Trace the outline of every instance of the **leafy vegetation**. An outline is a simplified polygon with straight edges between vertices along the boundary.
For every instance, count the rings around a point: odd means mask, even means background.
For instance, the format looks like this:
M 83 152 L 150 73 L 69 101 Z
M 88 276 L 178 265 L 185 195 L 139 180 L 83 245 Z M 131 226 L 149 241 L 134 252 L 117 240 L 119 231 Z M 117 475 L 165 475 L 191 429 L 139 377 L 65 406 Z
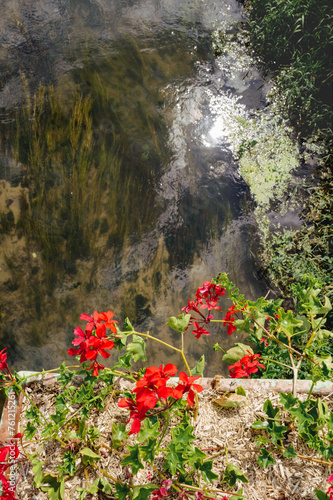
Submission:
M 293 295 L 292 283 L 301 282 L 306 283 L 308 278 L 316 280 L 324 288 L 327 295 L 331 295 L 333 290 L 333 242 L 332 211 L 333 200 L 332 179 L 332 153 L 333 149 L 332 134 L 332 90 L 333 76 L 332 53 L 333 31 L 333 4 L 328 0 L 253 0 L 250 5 L 249 31 L 251 43 L 267 68 L 272 73 L 275 86 L 275 98 L 282 114 L 287 114 L 300 142 L 304 142 L 306 160 L 308 144 L 319 152 L 315 155 L 320 166 L 320 174 L 315 185 L 308 180 L 303 194 L 305 208 L 302 213 L 303 227 L 298 230 L 286 230 L 278 234 L 272 235 L 270 244 L 263 250 L 264 264 L 271 280 L 285 296 Z M 328 324 L 332 324 L 332 316 L 329 315 Z

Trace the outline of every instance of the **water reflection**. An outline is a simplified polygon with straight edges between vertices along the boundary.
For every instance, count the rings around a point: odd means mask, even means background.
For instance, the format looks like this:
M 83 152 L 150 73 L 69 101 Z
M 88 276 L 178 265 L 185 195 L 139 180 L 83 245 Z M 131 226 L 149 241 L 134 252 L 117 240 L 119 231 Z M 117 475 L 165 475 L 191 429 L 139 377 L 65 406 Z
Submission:
M 14 367 L 22 369 L 50 368 L 69 358 L 66 353 L 80 313 L 111 308 L 120 322 L 127 316 L 142 329 L 176 342 L 175 334 L 165 326 L 168 316 L 176 315 L 201 283 L 220 272 L 226 272 L 248 296 L 255 297 L 265 289 L 257 276 L 250 251 L 255 225 L 247 211 L 247 189 L 238 177 L 236 165 L 226 142 L 204 144 L 202 139 L 213 127 L 208 90 L 214 94 L 223 91 L 211 49 L 211 32 L 219 25 L 229 30 L 242 16 L 236 2 L 223 2 L 218 9 L 214 2 L 105 0 L 66 2 L 47 0 L 38 2 L 9 2 L 2 9 L 1 91 L 0 224 L 0 311 L 2 322 L 1 344 L 7 345 Z M 209 338 L 198 341 L 189 333 L 187 341 L 192 365 L 203 348 L 208 354 L 207 376 L 221 371 L 220 360 L 210 347 L 218 340 L 223 346 L 229 339 L 216 327 Z M 165 353 L 151 345 L 147 351 L 151 362 L 165 361 Z M 251 94 L 252 79 L 248 78 L 245 91 Z

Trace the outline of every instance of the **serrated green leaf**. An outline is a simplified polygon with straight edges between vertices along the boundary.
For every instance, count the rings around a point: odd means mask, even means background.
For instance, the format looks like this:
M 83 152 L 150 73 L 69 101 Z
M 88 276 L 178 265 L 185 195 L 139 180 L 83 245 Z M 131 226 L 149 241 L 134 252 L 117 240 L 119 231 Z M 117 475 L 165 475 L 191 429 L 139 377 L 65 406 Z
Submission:
M 24 429 L 24 434 L 27 438 L 28 440 L 32 439 L 36 432 L 37 432 L 37 428 L 29 421 L 26 426 L 25 431 Z
M 283 456 L 288 459 L 291 458 L 296 457 L 297 455 L 297 453 L 295 451 L 294 446 L 293 448 L 290 444 L 287 449 L 284 451 Z
M 129 494 L 131 490 L 130 489 L 126 484 L 121 485 L 120 483 L 116 483 L 115 485 L 116 489 L 116 493 L 115 491 L 114 494 L 118 500 L 125 500 L 126 498 Z
M 133 335 L 132 342 L 127 345 L 126 350 L 128 352 L 132 354 L 134 362 L 136 362 L 140 360 L 145 361 L 147 361 L 145 353 L 145 349 L 146 345 L 144 340 L 140 337 L 136 335 Z
M 134 331 L 134 329 L 128 317 L 127 317 L 124 322 L 124 331 L 129 332 Z
M 133 500 L 137 499 L 138 500 L 147 500 L 152 492 L 152 491 L 160 489 L 159 488 L 159 486 L 153 485 L 145 485 L 143 486 L 135 486 L 133 489 Z
M 175 474 L 177 469 L 182 473 L 185 474 L 185 470 L 183 464 L 185 460 L 182 455 L 182 451 L 179 446 L 173 442 L 171 442 L 168 447 L 167 449 L 169 450 L 165 457 L 165 462 L 163 466 L 165 470 L 170 470 L 171 474 L 173 475 Z
M 154 424 L 149 420 L 151 419 L 146 418 L 141 426 L 141 428 L 138 434 L 137 440 L 141 443 L 142 443 L 151 437 L 157 437 L 160 424 L 158 421 Z
M 222 482 L 226 482 L 227 483 L 229 487 L 233 487 L 236 483 L 237 479 L 244 483 L 248 483 L 248 480 L 244 474 L 236 465 L 229 463 L 226 467 Z
M 144 467 L 141 461 L 140 456 L 140 450 L 137 444 L 134 446 L 130 446 L 128 445 L 127 447 L 129 451 L 129 455 L 128 455 L 122 460 L 121 465 L 130 465 L 132 469 L 132 472 L 135 476 L 139 470 L 140 469 L 144 469 Z
M 266 468 L 270 465 L 273 465 L 275 462 L 274 458 L 272 457 L 268 451 L 263 448 L 259 450 L 261 452 L 257 459 L 257 462 L 259 466 L 264 466 L 262 467 Z
M 128 369 L 131 368 L 132 364 L 132 353 L 130 352 L 128 352 L 123 355 L 124 356 L 120 356 L 119 355 L 118 360 L 114 365 L 113 367 L 116 368 L 124 368 Z
M 184 458 L 186 458 L 188 465 L 193 466 L 196 461 L 199 469 L 202 464 L 203 464 L 203 460 L 208 456 L 198 448 L 196 447 L 189 447 L 184 454 Z
M 174 330 L 179 332 L 182 333 L 185 331 L 189 324 L 190 318 L 191 320 L 191 315 L 189 314 L 183 315 L 185 314 L 182 314 L 178 316 L 178 320 L 176 317 L 170 317 L 166 325 L 173 329 Z
M 268 431 L 271 436 L 271 441 L 272 439 L 273 444 L 277 445 L 279 440 L 283 440 L 285 438 L 284 433 L 285 432 L 287 431 L 287 427 L 278 425 L 276 422 L 273 422 L 273 424 L 269 429 Z
M 269 418 L 268 423 L 269 427 L 272 427 L 273 425 L 273 420 L 277 420 L 277 416 L 279 412 L 279 408 L 274 408 L 270 400 L 268 398 L 263 405 L 263 410 L 265 411 Z
M 292 312 L 290 310 L 286 312 L 281 307 L 278 312 L 279 316 L 279 324 L 277 327 L 277 331 L 281 332 L 282 331 L 284 332 L 283 333 L 289 337 L 291 337 L 295 334 L 294 329 L 296 327 L 300 327 L 304 324 L 302 320 L 297 320 L 294 316 Z
M 282 403 L 283 405 L 285 410 L 289 410 L 288 409 L 293 407 L 298 401 L 298 398 L 294 398 L 291 393 L 279 393 L 281 405 Z
M 199 469 L 201 472 L 204 481 L 211 483 L 214 479 L 218 479 L 219 476 L 212 471 L 213 463 L 213 461 L 205 461 L 200 467 Z
M 191 433 L 193 432 L 193 428 L 192 426 L 188 426 L 184 427 L 179 426 L 171 430 L 171 432 L 174 440 L 177 444 L 189 445 L 191 441 L 195 440 L 195 436 Z
M 145 461 L 152 462 L 154 461 L 155 453 L 155 449 L 157 441 L 157 439 L 155 439 L 149 438 L 147 445 L 140 446 L 140 450 L 142 454 L 144 462 Z
M 323 314 L 323 315 L 328 313 L 332 308 L 332 306 L 330 300 L 326 295 L 324 298 L 325 299 L 324 304 L 324 306 L 323 306 L 319 309 L 318 314 Z

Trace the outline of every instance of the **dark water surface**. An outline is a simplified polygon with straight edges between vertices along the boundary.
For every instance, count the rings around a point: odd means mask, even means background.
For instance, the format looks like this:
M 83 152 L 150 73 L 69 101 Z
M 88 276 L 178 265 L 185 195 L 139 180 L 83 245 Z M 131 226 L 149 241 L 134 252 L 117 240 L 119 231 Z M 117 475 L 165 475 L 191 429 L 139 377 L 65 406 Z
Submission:
M 1 113 L 0 198 L 0 288 L 1 348 L 7 345 L 11 364 L 17 369 L 49 369 L 71 359 L 67 354 L 80 313 L 112 309 L 120 323 L 127 315 L 137 328 L 175 343 L 180 339 L 165 324 L 169 316 L 176 315 L 202 282 L 226 271 L 246 296 L 254 298 L 266 292 L 266 286 L 258 277 L 251 252 L 256 229 L 247 201 L 248 191 L 238 174 L 238 167 L 226 140 L 215 132 L 210 96 L 228 96 L 231 106 L 237 96 L 248 109 L 261 105 L 263 83 L 255 68 L 237 69 L 230 54 L 221 52 L 217 66 L 212 49 L 212 33 L 218 29 L 231 37 L 243 15 L 236 1 L 166 0 L 23 0 L 0 2 L 0 109 Z M 210 348 L 217 342 L 227 347 L 232 343 L 224 330 L 214 326 L 211 336 L 198 340 L 189 332 L 187 336 L 187 347 L 192 365 L 204 351 L 208 362 L 205 373 L 208 377 L 222 371 L 221 356 Z M 150 364 L 180 360 L 157 345 L 147 347 Z

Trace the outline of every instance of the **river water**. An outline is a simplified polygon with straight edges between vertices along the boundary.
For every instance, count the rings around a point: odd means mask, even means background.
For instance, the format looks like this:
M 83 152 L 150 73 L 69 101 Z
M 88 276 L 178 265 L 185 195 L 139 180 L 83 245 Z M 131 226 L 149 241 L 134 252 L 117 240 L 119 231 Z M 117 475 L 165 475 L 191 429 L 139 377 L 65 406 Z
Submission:
M 72 360 L 67 354 L 81 313 L 112 309 L 120 323 L 128 316 L 139 331 L 151 333 L 176 345 L 179 339 L 165 324 L 170 316 L 176 316 L 201 284 L 221 272 L 227 272 L 246 297 L 255 298 L 268 290 L 258 275 L 254 260 L 257 230 L 250 203 L 248 189 L 240 177 L 227 132 L 218 126 L 221 113 L 232 114 L 237 102 L 249 113 L 264 104 L 267 85 L 237 39 L 237 24 L 243 20 L 242 8 L 233 0 L 48 0 L 7 0 L 0 3 L 1 46 L 0 57 L 1 154 L 0 159 L 0 286 L 1 348 L 7 346 L 11 365 L 17 369 L 47 369 Z M 211 349 L 215 343 L 230 347 L 236 339 L 230 339 L 223 329 L 215 326 L 210 336 L 197 340 L 189 331 L 185 341 L 192 366 L 204 351 L 208 361 L 205 376 L 225 373 L 220 354 Z M 152 364 L 169 361 L 181 364 L 176 356 L 156 345 L 147 346 L 148 362 Z M 234 44 L 235 52 L 224 50 L 225 38 Z M 218 57 L 213 54 L 217 36 L 219 42 Z

